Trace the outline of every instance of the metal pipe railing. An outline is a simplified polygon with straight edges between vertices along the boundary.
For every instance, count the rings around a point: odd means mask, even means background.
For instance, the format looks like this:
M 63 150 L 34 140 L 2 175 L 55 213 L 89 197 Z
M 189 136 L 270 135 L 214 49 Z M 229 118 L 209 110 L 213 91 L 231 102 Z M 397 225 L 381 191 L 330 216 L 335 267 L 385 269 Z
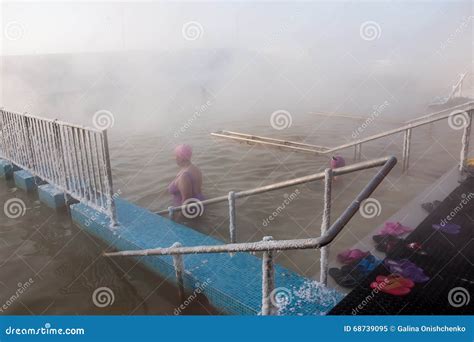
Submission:
M 360 208 L 361 203 L 371 195 L 397 163 L 397 159 L 393 156 L 373 161 L 373 165 L 383 166 L 338 218 L 328 229 L 323 229 L 330 224 L 330 185 L 326 187 L 325 196 L 325 208 L 323 216 L 322 231 L 324 232 L 320 237 L 316 238 L 284 240 L 274 240 L 270 237 L 266 237 L 261 241 L 257 242 L 237 243 L 218 245 L 195 246 L 183 247 L 175 244 L 167 248 L 159 248 L 103 253 L 106 257 L 143 256 L 154 256 L 194 254 L 219 253 L 260 252 L 264 252 L 262 260 L 262 315 L 271 315 L 274 311 L 271 299 L 271 295 L 275 285 L 274 280 L 274 268 L 273 251 L 308 249 L 322 249 L 329 245 L 342 230 Z M 332 179 L 332 174 L 336 174 L 339 169 L 332 170 L 328 169 L 324 171 L 325 180 L 325 184 L 329 184 Z M 327 272 L 327 262 L 321 265 L 325 269 L 320 272 Z M 178 284 L 180 281 L 177 272 L 183 272 L 175 267 Z M 367 167 L 359 165 L 359 169 L 364 169 Z M 341 174 L 350 172 L 346 170 Z
M 462 173 L 466 169 L 469 151 L 470 138 L 474 111 L 469 111 L 466 119 L 466 123 L 463 129 L 462 142 L 462 146 L 460 154 L 460 162 L 459 169 Z
M 321 236 L 324 236 L 330 226 L 331 209 L 332 187 L 333 177 L 334 171 L 328 167 L 325 171 L 324 186 L 324 206 L 321 227 Z M 321 247 L 321 251 L 320 264 L 321 264 L 320 271 L 320 282 L 326 286 L 327 284 L 328 258 L 329 258 L 329 246 Z
M 139 256 L 162 255 L 209 253 L 216 253 L 259 252 L 271 250 L 307 249 L 324 247 L 330 243 L 358 210 L 361 202 L 369 197 L 370 195 L 397 163 L 397 158 L 393 157 L 382 158 L 383 162 L 383 166 L 341 215 L 330 227 L 324 236 L 317 238 L 286 240 L 279 240 L 264 242 L 239 243 L 219 245 L 184 247 L 179 247 L 147 249 L 136 251 L 128 251 L 105 253 L 104 256 Z M 336 175 L 337 168 L 334 172 Z
M 230 242 L 235 244 L 236 240 L 236 222 L 235 201 L 235 193 L 234 191 L 230 191 L 228 195 L 229 207 L 229 226 Z
M 293 186 L 318 180 L 324 179 L 325 175 L 325 171 L 285 181 L 279 182 L 264 186 L 241 191 L 233 193 L 236 199 L 255 195 L 266 192 L 285 188 Z M 356 171 L 376 167 L 382 165 L 386 160 L 386 158 L 379 158 L 362 162 L 338 168 L 333 170 L 333 175 L 335 176 L 347 174 Z M 224 195 L 201 201 L 200 204 L 204 206 L 224 202 L 228 200 L 228 195 Z M 190 204 L 173 207 L 156 212 L 156 214 L 162 215 L 168 213 L 171 209 L 175 212 L 196 205 L 193 203 Z
M 185 301 L 184 277 L 183 279 L 184 273 L 184 263 L 182 255 L 174 255 L 173 258 L 173 265 L 175 269 L 175 275 L 177 280 L 178 290 L 179 297 L 181 301 Z M 181 247 L 181 245 L 179 242 L 175 242 L 172 246 L 173 247 Z
M 274 309 L 271 296 L 273 291 L 275 287 L 274 266 L 273 255 L 273 251 L 269 250 L 263 253 L 262 260 L 262 307 L 261 309 L 262 315 L 271 315 L 274 313 Z M 265 236 L 262 241 L 272 241 L 273 237 L 269 236 Z
M 407 125 L 390 130 L 381 133 L 362 139 L 361 139 L 329 149 L 323 153 L 330 153 L 351 147 L 360 144 L 379 139 L 387 136 L 406 131 L 406 130 L 411 129 L 429 124 L 435 122 L 449 118 L 453 114 L 452 110 L 460 106 L 452 108 L 450 114 L 446 114 L 441 116 L 427 119 L 420 120 L 414 123 L 407 124 Z M 472 106 L 468 111 L 473 111 Z
M 67 123 L 57 120 L 42 118 L 27 113 L 23 114 L 7 111 L 0 109 L 0 157 L 12 163 L 54 186 L 76 200 L 86 203 L 93 208 L 104 212 L 110 217 L 112 225 L 117 225 L 107 132 L 95 129 Z
M 458 114 L 462 112 L 468 113 L 468 117 L 472 117 L 474 110 L 474 100 L 466 103 L 443 110 L 425 115 L 412 120 L 407 121 L 406 125 L 361 139 L 331 148 L 308 144 L 282 140 L 234 132 L 223 131 L 220 133 L 211 133 L 212 135 L 236 140 L 262 144 L 280 148 L 287 149 L 298 152 L 305 152 L 320 155 L 324 155 L 333 154 L 334 152 L 349 148 L 354 147 L 354 161 L 360 161 L 362 154 L 362 144 L 392 135 L 404 132 L 404 141 L 402 163 L 402 168 L 405 173 L 409 167 L 411 139 L 412 129 L 426 125 L 431 125 L 435 122 L 449 118 L 453 114 Z M 473 120 L 469 119 L 468 122 L 469 128 L 465 129 L 463 136 L 463 146 L 469 147 L 469 142 L 470 126 Z M 462 154 L 465 158 L 460 160 L 460 169 L 462 170 L 465 166 L 468 151 Z
M 168 213 L 169 219 L 174 220 L 176 212 L 181 210 L 186 217 L 187 210 L 194 211 L 204 210 L 204 206 L 228 201 L 229 209 L 229 239 L 231 243 L 237 242 L 236 214 L 235 203 L 236 199 L 255 195 L 275 190 L 283 189 L 288 187 L 311 182 L 325 178 L 325 210 L 330 207 L 331 191 L 331 186 L 333 177 L 361 170 L 368 169 L 382 165 L 386 160 L 386 158 L 379 158 L 342 167 L 332 170 L 328 168 L 325 171 L 306 176 L 296 178 L 252 189 L 236 192 L 230 191 L 227 196 L 220 196 L 202 201 L 197 200 L 177 207 L 173 207 L 157 212 L 157 214 L 164 214 Z M 324 249 L 321 253 L 321 263 L 325 264 L 328 257 L 329 249 Z M 325 283 L 326 274 L 321 274 L 321 282 Z
M 447 112 L 451 112 L 455 110 L 471 110 L 473 105 L 474 105 L 474 101 L 469 101 L 469 102 L 445 109 L 435 112 L 429 113 L 425 115 L 406 121 L 404 122 L 407 124 L 433 117 Z
M 467 115 L 462 138 L 461 157 L 460 156 L 459 168 L 461 171 L 465 169 L 466 162 L 468 157 L 469 141 L 472 122 L 473 109 L 474 101 L 461 105 L 427 115 L 410 121 L 407 125 L 384 132 L 362 139 L 361 139 L 329 149 L 323 152 L 331 154 L 343 149 L 354 147 L 354 152 L 355 160 L 360 160 L 362 144 L 392 135 L 404 132 L 404 137 L 402 155 L 402 171 L 407 172 L 409 168 L 410 151 L 411 145 L 412 129 L 426 125 L 430 125 L 438 121 L 444 120 L 457 115 Z M 449 114 L 440 115 L 447 112 L 449 112 Z
M 157 212 L 157 214 L 164 214 L 168 213 L 169 218 L 173 220 L 176 212 L 181 211 L 186 216 L 188 209 L 192 210 L 203 210 L 205 206 L 228 201 L 229 209 L 229 234 L 231 243 L 236 242 L 236 211 L 235 207 L 237 198 L 247 197 L 267 192 L 285 188 L 327 178 L 327 172 L 331 169 L 326 169 L 325 171 L 306 176 L 296 178 L 260 187 L 238 192 L 230 191 L 227 196 L 220 196 L 202 201 L 196 200 L 184 205 L 173 207 Z M 333 176 L 341 175 L 360 170 L 367 169 L 379 166 L 385 162 L 386 158 L 380 158 L 369 161 L 361 162 L 331 170 L 331 183 Z M 325 189 L 331 191 L 329 181 L 325 181 Z M 326 251 L 322 251 L 323 255 L 327 255 Z M 327 196 L 330 200 L 331 195 Z

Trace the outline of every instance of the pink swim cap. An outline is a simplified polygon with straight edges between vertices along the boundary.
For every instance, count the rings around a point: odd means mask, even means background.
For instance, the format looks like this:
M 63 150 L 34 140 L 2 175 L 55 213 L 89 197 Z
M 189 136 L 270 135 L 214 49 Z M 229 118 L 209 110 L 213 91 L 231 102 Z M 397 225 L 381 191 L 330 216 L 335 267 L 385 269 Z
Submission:
M 345 161 L 343 157 L 341 156 L 332 156 L 330 163 L 332 169 L 337 168 L 345 166 Z
M 185 144 L 181 144 L 176 147 L 174 151 L 176 157 L 180 158 L 182 160 L 190 160 L 192 155 L 192 147 L 189 145 Z

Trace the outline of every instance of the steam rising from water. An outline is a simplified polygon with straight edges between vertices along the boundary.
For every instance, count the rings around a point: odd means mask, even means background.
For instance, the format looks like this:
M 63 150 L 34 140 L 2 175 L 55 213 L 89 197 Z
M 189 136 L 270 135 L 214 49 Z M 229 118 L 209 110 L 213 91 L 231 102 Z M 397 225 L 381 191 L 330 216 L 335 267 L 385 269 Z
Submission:
M 332 3 L 328 2 L 300 3 L 283 3 L 247 4 L 195 3 L 186 4 L 168 3 L 74 4 L 74 10 L 60 3 L 3 4 L 4 20 L 4 38 L 2 64 L 2 106 L 20 111 L 27 111 L 91 125 L 95 113 L 101 110 L 113 113 L 115 129 L 177 131 L 206 103 L 212 103 L 192 126 L 212 121 L 255 120 L 268 123 L 271 113 L 283 109 L 291 113 L 296 125 L 299 113 L 314 111 L 336 112 L 367 117 L 374 107 L 387 101 L 391 104 L 384 117 L 406 117 L 425 109 L 426 104 L 435 97 L 447 96 L 460 73 L 472 70 L 472 20 L 469 3 Z M 466 95 L 472 94 L 472 77 L 467 76 L 464 90 Z
M 98 4 L 24 3 L 2 4 L 3 11 L 0 106 L 99 128 L 109 127 L 112 139 L 111 148 L 115 188 L 122 190 L 125 198 L 153 210 L 168 208 L 169 198 L 166 187 L 176 174 L 177 168 L 170 152 L 174 142 L 190 142 L 196 147 L 194 159 L 203 170 L 205 195 L 210 198 L 239 189 L 245 189 L 308 174 L 327 167 L 327 159 L 240 146 L 211 140 L 208 133 L 219 128 L 273 136 L 280 138 L 331 146 L 383 130 L 424 111 L 432 98 L 447 96 L 460 73 L 472 70 L 472 20 L 470 3 L 389 2 L 385 3 L 363 2 L 265 3 L 142 3 Z M 433 133 L 434 140 L 427 134 L 414 134 L 412 150 L 415 162 L 410 177 L 403 179 L 396 172 L 385 195 L 376 195 L 383 204 L 383 211 L 371 221 L 352 221 L 362 237 L 453 165 L 452 155 L 459 155 L 459 138 L 447 126 Z M 282 200 L 274 193 L 251 199 L 239 208 L 239 240 L 259 240 L 256 231 L 284 239 L 306 232 L 298 229 L 295 220 L 309 230 L 308 237 L 319 235 L 319 226 L 314 224 L 315 208 L 322 208 L 322 189 L 319 183 L 302 188 L 297 205 L 285 208 L 292 215 L 281 215 L 267 227 L 255 227 L 255 223 L 268 216 Z M 228 236 L 227 207 L 208 210 L 198 228 L 210 236 L 221 221 L 217 238 Z M 368 174 L 348 183 L 337 182 L 342 194 L 333 205 L 333 216 L 337 216 L 368 181 Z M 314 251 L 297 251 L 281 262 L 290 268 L 297 264 L 314 276 Z M 327 308 L 335 301 L 313 283 L 292 294 L 293 301 L 326 298 Z M 392 144 L 364 146 L 364 154 L 367 158 L 400 153 L 401 140 Z M 361 122 L 339 119 L 325 120 L 309 112 L 338 113 L 366 118 Z M 348 233 L 333 250 L 343 250 L 353 245 L 354 237 Z M 464 86 L 464 96 L 472 96 L 473 75 L 467 75 Z M 450 123 L 462 128 L 462 116 L 455 115 Z M 348 159 L 353 151 L 342 151 Z

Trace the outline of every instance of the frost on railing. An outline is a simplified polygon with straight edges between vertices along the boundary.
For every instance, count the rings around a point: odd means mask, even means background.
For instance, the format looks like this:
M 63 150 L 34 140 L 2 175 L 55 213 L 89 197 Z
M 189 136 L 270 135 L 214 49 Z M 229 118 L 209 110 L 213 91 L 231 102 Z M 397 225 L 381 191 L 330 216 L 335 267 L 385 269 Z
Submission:
M 276 314 L 284 316 L 293 315 L 298 312 L 298 313 L 306 315 L 325 315 L 338 303 L 343 299 L 344 295 L 336 290 L 331 289 L 317 281 L 311 281 L 307 280 L 298 287 L 289 289 L 285 288 L 278 288 L 274 289 L 272 296 L 277 311 Z M 308 311 L 308 303 L 311 303 L 311 311 Z
M 273 190 L 325 178 L 325 202 L 321 236 L 316 238 L 281 240 L 273 240 L 271 236 L 264 237 L 262 241 L 238 243 L 203 245 L 199 246 L 181 246 L 178 242 L 170 247 L 162 247 L 147 249 L 110 252 L 105 252 L 103 256 L 112 257 L 134 257 L 168 255 L 175 257 L 190 254 L 218 253 L 263 252 L 262 263 L 262 299 L 261 314 L 265 315 L 294 313 L 297 308 L 301 309 L 304 302 L 312 302 L 313 311 L 319 314 L 326 313 L 341 296 L 335 291 L 326 289 L 327 272 L 328 262 L 324 259 L 328 257 L 327 249 L 321 255 L 321 282 L 309 282 L 297 289 L 275 288 L 275 272 L 273 256 L 274 251 L 296 250 L 303 249 L 323 249 L 329 246 L 342 230 L 359 210 L 361 203 L 369 197 L 381 183 L 398 162 L 394 156 L 389 156 L 346 166 L 332 170 L 328 169 L 322 173 L 318 173 L 270 185 L 234 193 L 228 197 L 224 196 L 214 198 L 201 202 L 209 204 L 222 202 L 228 198 L 232 199 L 254 195 Z M 347 174 L 358 171 L 372 168 L 382 166 L 379 170 L 333 223 L 330 225 L 331 184 L 333 176 Z M 178 282 L 182 283 L 179 274 L 183 273 L 184 261 L 175 259 L 174 264 Z M 297 300 L 289 307 L 288 299 L 294 295 Z M 179 207 L 172 207 L 167 210 L 172 213 Z M 230 208 L 236 203 L 230 200 Z M 236 213 L 230 213 L 231 217 Z
M 107 214 L 110 218 L 113 225 L 116 224 L 115 210 L 107 136 L 106 132 L 49 119 L 39 118 L 32 115 L 6 111 L 2 109 L 0 113 L 0 157 L 7 160 L 58 188 L 71 197 Z

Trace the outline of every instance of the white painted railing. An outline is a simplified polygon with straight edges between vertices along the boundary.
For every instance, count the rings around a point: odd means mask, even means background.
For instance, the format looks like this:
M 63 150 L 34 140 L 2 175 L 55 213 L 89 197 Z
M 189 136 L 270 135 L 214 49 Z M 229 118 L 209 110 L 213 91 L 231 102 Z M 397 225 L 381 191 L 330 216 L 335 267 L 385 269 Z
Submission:
M 322 146 L 299 142 L 278 139 L 229 131 L 222 131 L 210 134 L 222 138 L 231 139 L 240 142 L 263 145 L 298 152 L 309 153 L 317 155 L 332 155 L 336 152 L 350 148 L 354 148 L 354 160 L 357 161 L 361 160 L 363 144 L 401 133 L 404 134 L 402 154 L 402 169 L 405 173 L 409 168 L 409 163 L 411 151 L 411 147 L 412 131 L 416 128 L 427 125 L 431 125 L 435 122 L 443 120 L 448 120 L 454 127 L 454 129 L 462 129 L 463 131 L 459 165 L 461 171 L 465 169 L 467 159 L 469 150 L 469 141 L 474 110 L 474 102 L 471 101 L 451 108 L 428 114 L 409 121 L 403 126 L 383 132 L 361 139 L 356 140 L 334 147 Z
M 356 163 L 346 166 L 334 169 L 327 168 L 325 171 L 312 174 L 279 182 L 259 187 L 235 192 L 231 190 L 228 194 L 200 201 L 201 200 L 192 200 L 180 206 L 172 207 L 156 212 L 159 215 L 168 214 L 170 219 L 174 219 L 176 213 L 180 212 L 185 216 L 190 213 L 197 215 L 203 213 L 206 206 L 224 202 L 228 202 L 229 212 L 229 234 L 231 243 L 237 242 L 236 206 L 236 200 L 239 199 L 289 187 L 324 179 L 325 189 L 324 193 L 325 199 L 325 203 L 322 227 L 322 234 L 329 224 L 330 208 L 330 201 L 332 194 L 332 185 L 333 177 L 380 166 L 386 161 L 386 158 L 379 158 L 363 162 Z M 325 283 L 324 274 L 322 274 L 321 282 Z M 327 254 L 327 250 L 322 250 L 322 254 Z M 322 258 L 324 263 L 326 258 Z
M 465 169 L 469 151 L 469 144 L 472 122 L 472 118 L 474 111 L 474 102 L 467 103 L 444 110 L 426 115 L 410 121 L 406 125 L 390 130 L 362 139 L 328 149 L 324 153 L 330 154 L 347 148 L 354 147 L 354 160 L 361 160 L 361 153 L 363 144 L 393 135 L 403 133 L 404 136 L 402 154 L 402 169 L 404 172 L 408 170 L 409 166 L 412 131 L 416 128 L 434 123 L 443 120 L 447 120 L 452 127 L 453 131 L 462 130 L 463 132 L 462 136 L 459 166 L 459 170 L 462 171 Z
M 117 225 L 110 161 L 108 147 L 107 132 L 54 120 L 38 117 L 28 114 L 23 114 L 7 111 L 0 109 L 0 157 L 23 169 L 28 171 L 33 175 L 51 184 L 71 197 L 107 214 L 110 218 L 113 225 Z
M 233 217 L 235 218 L 235 209 L 230 199 L 250 196 L 303 183 L 324 179 L 325 183 L 324 205 L 321 228 L 321 236 L 316 238 L 284 240 L 275 240 L 271 237 L 264 237 L 264 241 L 201 246 L 181 246 L 179 241 L 167 248 L 160 248 L 103 253 L 108 257 L 136 256 L 173 255 L 176 275 L 180 296 L 184 291 L 182 275 L 184 272 L 184 262 L 181 256 L 185 254 L 256 252 L 263 252 L 262 265 L 262 315 L 271 315 L 274 311 L 270 298 L 275 285 L 274 276 L 273 252 L 282 250 L 321 249 L 321 271 L 320 282 L 327 286 L 328 256 L 328 249 L 330 244 L 360 208 L 361 203 L 371 195 L 397 163 L 397 159 L 392 156 L 358 163 L 348 166 L 335 169 L 327 169 L 323 172 L 257 188 L 229 194 L 229 201 L 231 228 Z M 382 167 L 338 218 L 331 225 L 331 186 L 334 175 L 341 175 L 377 167 Z M 199 205 L 207 205 L 225 201 L 228 196 L 222 196 L 200 202 Z M 196 202 L 170 209 L 171 214 L 176 209 L 184 210 L 190 206 L 195 206 Z

